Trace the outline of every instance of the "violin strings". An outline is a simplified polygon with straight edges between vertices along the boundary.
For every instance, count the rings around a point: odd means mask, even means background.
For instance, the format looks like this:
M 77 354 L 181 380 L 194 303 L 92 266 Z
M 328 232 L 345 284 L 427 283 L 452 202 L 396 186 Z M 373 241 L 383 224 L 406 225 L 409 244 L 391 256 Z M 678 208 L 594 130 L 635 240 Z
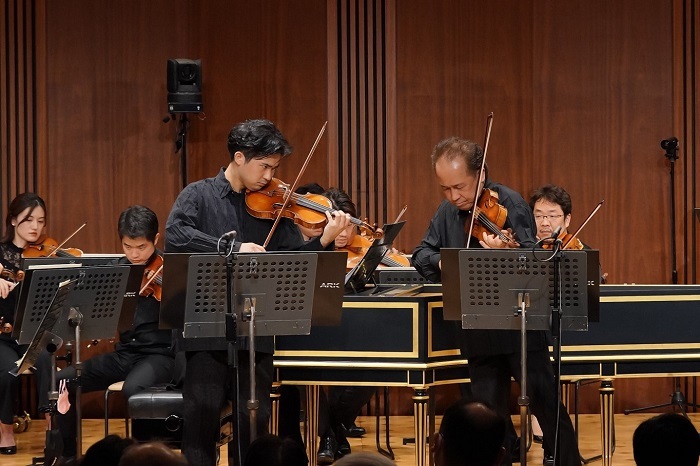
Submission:
M 483 212 L 479 211 L 478 216 L 479 221 L 488 229 L 495 235 L 499 237 L 503 241 L 507 243 L 509 240 L 498 228 L 498 226 L 489 219 Z

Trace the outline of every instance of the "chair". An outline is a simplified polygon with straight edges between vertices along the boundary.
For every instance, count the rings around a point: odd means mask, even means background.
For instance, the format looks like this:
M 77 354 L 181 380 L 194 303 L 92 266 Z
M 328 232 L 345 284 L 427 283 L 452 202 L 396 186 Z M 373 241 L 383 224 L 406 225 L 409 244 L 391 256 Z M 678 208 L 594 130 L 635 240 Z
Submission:
M 124 381 L 120 381 L 112 384 L 106 389 L 105 394 L 105 437 L 109 436 L 109 408 L 109 399 L 110 395 L 114 392 L 121 392 L 123 387 Z M 129 421 L 128 408 L 125 411 L 125 432 L 127 439 L 129 436 Z

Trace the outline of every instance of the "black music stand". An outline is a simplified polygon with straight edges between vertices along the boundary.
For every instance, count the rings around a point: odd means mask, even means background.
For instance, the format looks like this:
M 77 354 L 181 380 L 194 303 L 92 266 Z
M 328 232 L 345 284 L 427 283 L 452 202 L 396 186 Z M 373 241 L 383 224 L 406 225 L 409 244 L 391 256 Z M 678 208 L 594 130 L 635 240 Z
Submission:
M 599 297 L 599 280 L 589 275 L 598 273 L 598 266 L 589 264 L 590 259 L 597 261 L 597 250 L 588 257 L 589 251 L 549 251 L 517 249 L 441 249 L 444 308 L 445 319 L 461 320 L 463 329 L 520 330 L 521 339 L 521 374 L 519 403 L 521 420 L 521 464 L 526 464 L 529 398 L 527 394 L 527 330 L 547 330 L 558 327 L 568 330 L 584 331 L 588 329 L 589 311 L 589 294 Z M 561 343 L 558 337 L 555 346 L 555 364 L 558 364 Z M 562 255 L 555 261 L 549 261 L 558 254 Z
M 187 349 L 229 349 L 229 356 L 235 356 L 234 345 L 238 337 L 249 337 L 251 399 L 246 403 L 250 413 L 250 441 L 255 440 L 257 428 L 257 414 L 258 402 L 255 398 L 255 336 L 306 335 L 310 334 L 312 309 L 314 298 L 318 255 L 314 253 L 235 253 L 226 257 L 218 255 L 196 254 L 188 255 L 187 286 L 184 298 L 184 318 L 180 319 L 175 315 L 183 309 L 171 303 L 167 304 L 167 315 L 161 317 L 171 324 L 181 321 Z M 237 368 L 236 357 L 229 357 L 229 363 Z M 164 282 L 171 271 L 165 267 Z M 169 263 L 167 253 L 163 264 Z
M 382 237 L 374 240 L 356 266 L 346 274 L 345 281 L 345 288 L 347 292 L 358 293 L 364 291 L 366 285 L 373 281 L 373 274 L 381 262 L 384 257 L 391 248 L 394 241 L 404 225 L 405 221 L 396 223 L 384 225 L 383 229 L 384 233 Z
M 63 305 L 64 311 L 55 322 L 52 332 L 64 341 L 73 340 L 75 349 L 74 362 L 77 382 L 76 393 L 77 457 L 82 456 L 82 431 L 81 386 L 80 379 L 82 368 L 80 353 L 81 339 L 95 340 L 112 338 L 117 331 L 124 296 L 138 296 L 138 288 L 126 289 L 129 275 L 134 267 L 143 273 L 143 266 L 117 265 L 113 266 L 75 267 L 68 267 L 64 265 L 60 268 L 50 267 L 27 270 L 19 296 L 16 319 L 22 321 L 22 328 L 13 330 L 13 337 L 17 331 L 18 344 L 31 343 L 27 336 L 31 330 L 33 336 L 36 332 L 53 299 L 59 284 L 67 280 L 79 280 L 73 290 L 65 299 Z
M 49 402 L 50 428 L 46 432 L 44 457 L 33 457 L 31 466 L 44 465 L 52 465 L 56 459 L 61 456 L 63 449 L 62 437 L 55 423 L 55 416 L 57 409 L 58 393 L 56 383 L 56 359 L 55 352 L 63 345 L 63 340 L 52 332 L 54 326 L 64 309 L 66 300 L 79 281 L 75 279 L 60 283 L 47 311 L 44 315 L 36 332 L 26 351 L 16 367 L 9 372 L 14 376 L 18 376 L 27 370 L 32 368 L 42 351 L 46 350 L 51 356 L 51 379 L 48 398 Z

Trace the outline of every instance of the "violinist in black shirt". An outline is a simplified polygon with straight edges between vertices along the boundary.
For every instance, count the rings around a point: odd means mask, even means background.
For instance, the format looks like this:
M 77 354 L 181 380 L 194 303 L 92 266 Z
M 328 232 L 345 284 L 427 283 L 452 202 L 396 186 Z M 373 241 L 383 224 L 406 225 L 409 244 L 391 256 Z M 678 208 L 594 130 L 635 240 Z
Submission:
M 267 247 L 263 247 L 274 221 L 253 217 L 246 209 L 246 191 L 259 191 L 270 183 L 283 158 L 291 154 L 291 147 L 277 127 L 269 120 L 248 120 L 234 126 L 228 136 L 229 164 L 214 177 L 198 181 L 187 186 L 179 195 L 170 213 L 166 226 L 166 252 L 203 252 L 216 253 L 218 240 L 223 234 L 236 230 L 234 248 L 235 252 L 256 252 L 290 250 L 316 251 L 333 247 L 334 238 L 350 223 L 350 216 L 340 211 L 326 213 L 327 223 L 320 236 L 304 242 L 296 226 L 289 218 L 282 218 Z M 182 449 L 191 466 L 214 466 L 216 462 L 215 446 L 218 434 L 220 410 L 227 398 L 233 399 L 236 387 L 232 386 L 225 341 L 205 351 L 197 350 L 189 351 L 185 340 L 187 364 L 183 390 L 185 423 L 183 433 Z M 257 414 L 257 436 L 265 434 L 271 408 L 270 397 L 273 375 L 273 337 L 255 337 L 256 398 L 260 402 Z M 233 444 L 229 444 L 229 464 L 240 464 L 250 442 L 249 413 L 245 403 L 249 396 L 248 338 L 239 338 L 237 342 L 238 350 L 239 423 L 240 459 Z
M 119 333 L 119 341 L 114 352 L 100 354 L 84 362 L 81 375 L 81 387 L 83 393 L 105 389 L 115 382 L 124 381 L 122 392 L 125 399 L 151 386 L 170 382 L 173 376 L 174 360 L 172 330 L 158 330 L 160 303 L 153 295 L 139 295 L 131 329 Z M 118 264 L 148 264 L 157 259 L 159 252 L 155 246 L 159 238 L 159 226 L 156 214 L 149 208 L 136 205 L 128 208 L 120 214 L 118 225 L 118 231 L 125 256 L 117 261 Z M 58 425 L 63 437 L 64 449 L 61 464 L 70 464 L 76 453 L 75 387 L 68 382 L 69 398 L 71 402 L 71 408 L 67 413 L 58 415 Z M 72 381 L 75 377 L 75 370 L 73 366 L 69 366 L 56 374 L 58 378 Z
M 483 188 L 489 188 L 498 194 L 500 204 L 507 209 L 507 217 L 502 231 L 507 237 L 512 233 L 520 247 L 532 247 L 535 230 L 532 212 L 523 198 L 514 190 L 490 180 L 486 169 L 482 179 L 478 179 L 483 158 L 483 150 L 475 142 L 454 137 L 438 142 L 431 155 L 432 165 L 445 198 L 432 219 L 425 236 L 413 253 L 412 264 L 427 279 L 438 283 L 441 278 L 440 248 L 462 248 L 466 246 L 469 227 L 469 216 L 476 202 L 474 194 L 483 192 Z M 510 420 L 509 403 L 511 377 L 520 382 L 520 337 L 518 331 L 502 330 L 462 330 L 461 325 L 457 331 L 462 353 L 468 360 L 472 394 L 476 400 L 484 401 L 493 407 L 505 420 Z M 563 405 L 557 403 L 557 391 L 544 331 L 528 331 L 528 342 L 527 388 L 531 409 L 541 423 L 545 438 L 554 439 L 554 435 L 558 409 L 561 416 L 559 465 L 565 466 L 580 465 L 580 458 L 573 426 Z M 498 248 L 512 247 L 514 243 L 485 232 L 477 241 L 469 241 L 470 247 Z M 512 452 L 517 438 L 511 422 L 507 422 L 508 428 L 504 446 L 508 452 Z M 507 454 L 502 464 L 511 464 L 511 459 Z

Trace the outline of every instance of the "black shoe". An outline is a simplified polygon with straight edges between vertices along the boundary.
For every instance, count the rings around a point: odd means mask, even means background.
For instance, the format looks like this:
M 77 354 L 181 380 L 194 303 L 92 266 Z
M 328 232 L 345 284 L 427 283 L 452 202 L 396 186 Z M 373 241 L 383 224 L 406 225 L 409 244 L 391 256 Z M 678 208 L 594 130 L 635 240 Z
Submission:
M 14 446 L 0 447 L 0 454 L 5 455 L 15 455 L 17 452 L 17 447 L 15 444 Z
M 346 455 L 351 453 L 351 448 L 349 443 L 347 439 L 343 437 L 342 439 L 338 439 L 338 446 L 336 454 L 336 459 L 338 459 Z
M 321 442 L 317 456 L 317 464 L 322 465 L 331 464 L 335 461 L 335 457 L 338 449 L 338 443 L 333 435 L 325 435 L 321 440 Z
M 554 459 L 553 455 L 546 453 L 545 452 L 543 459 L 543 465 L 548 466 L 553 466 L 554 464 Z
M 346 436 L 352 438 L 359 438 L 366 434 L 366 429 L 357 426 L 353 423 L 345 431 Z
M 543 436 L 539 435 L 533 435 L 533 440 L 535 443 L 539 443 L 539 444 L 543 443 Z
M 333 431 L 335 434 L 335 438 L 337 442 L 337 447 L 335 460 L 350 453 L 351 451 L 350 445 L 346 437 L 345 432 L 345 428 L 341 425 L 334 427 Z
M 66 456 L 61 456 L 57 461 L 54 466 L 75 466 L 78 464 L 75 456 L 71 456 L 65 457 Z
M 511 450 L 511 463 L 520 463 L 520 442 L 519 438 L 518 438 L 513 446 Z

